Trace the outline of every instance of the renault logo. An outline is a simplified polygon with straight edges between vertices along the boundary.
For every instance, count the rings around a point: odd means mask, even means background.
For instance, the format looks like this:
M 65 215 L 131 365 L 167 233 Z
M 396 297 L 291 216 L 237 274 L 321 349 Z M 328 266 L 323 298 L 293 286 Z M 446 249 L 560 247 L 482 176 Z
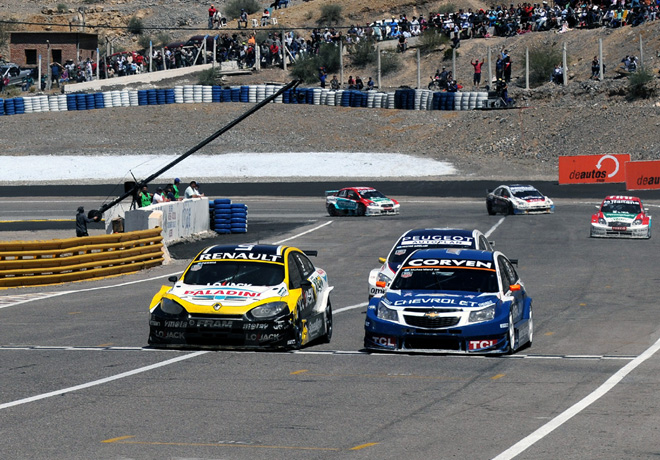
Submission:
M 213 305 L 213 307 L 215 311 L 219 311 L 222 306 L 220 303 L 217 303 Z

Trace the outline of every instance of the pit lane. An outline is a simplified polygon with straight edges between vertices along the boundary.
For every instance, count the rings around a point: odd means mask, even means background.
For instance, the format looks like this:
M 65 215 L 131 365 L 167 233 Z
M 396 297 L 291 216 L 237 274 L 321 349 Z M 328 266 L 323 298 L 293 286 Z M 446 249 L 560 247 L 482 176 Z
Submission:
M 658 281 L 652 255 L 659 249 L 655 241 L 589 240 L 589 217 L 597 200 L 562 198 L 553 216 L 507 216 L 490 237 L 497 249 L 520 261 L 518 269 L 534 300 L 535 340 L 531 349 L 506 359 L 426 355 L 362 354 L 363 307 L 336 313 L 333 342 L 309 347 L 297 353 L 211 352 L 104 383 L 0 410 L 5 442 L 0 449 L 3 458 L 387 458 L 494 458 L 584 398 L 656 341 L 659 335 L 654 291 Z M 0 364 L 3 376 L 2 404 L 81 385 L 151 366 L 190 352 L 145 350 L 148 319 L 146 305 L 168 274 L 182 270 L 185 260 L 136 276 L 41 289 L 48 293 L 74 292 L 38 299 L 39 290 L 30 290 L 37 299 L 0 309 Z M 402 232 L 412 227 L 449 226 L 489 230 L 503 217 L 486 215 L 484 200 L 403 197 L 401 216 L 377 218 L 330 218 L 324 214 L 322 199 L 262 199 L 250 198 L 250 218 L 265 224 L 258 241 L 277 242 L 333 221 L 286 243 L 320 252 L 314 263 L 326 270 L 335 288 L 331 297 L 335 311 L 366 302 L 366 276 Z M 516 458 L 647 458 L 660 452 L 653 429 L 658 423 L 657 381 L 658 357 L 652 356 L 593 404 L 526 449 Z M 25 432 L 40 432 L 40 437 L 27 442 Z

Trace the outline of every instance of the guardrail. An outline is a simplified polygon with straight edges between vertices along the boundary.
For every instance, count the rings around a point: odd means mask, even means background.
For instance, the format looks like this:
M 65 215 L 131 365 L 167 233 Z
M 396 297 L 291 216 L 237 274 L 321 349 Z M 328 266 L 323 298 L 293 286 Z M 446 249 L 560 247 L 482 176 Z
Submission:
M 143 269 L 161 265 L 164 260 L 162 228 L 155 228 L 147 230 L 88 237 L 40 241 L 22 241 L 0 242 L 0 288 L 45 285 L 93 279 L 136 272 Z

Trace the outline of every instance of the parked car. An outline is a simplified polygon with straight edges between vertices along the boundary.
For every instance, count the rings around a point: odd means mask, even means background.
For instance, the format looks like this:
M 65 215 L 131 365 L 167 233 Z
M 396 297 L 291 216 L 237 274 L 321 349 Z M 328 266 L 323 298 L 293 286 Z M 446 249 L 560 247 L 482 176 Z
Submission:
M 1 78 L 9 77 L 9 81 L 8 85 L 21 85 L 24 79 L 33 74 L 34 69 L 28 68 L 20 68 L 17 64 L 13 63 L 5 63 L 0 66 L 0 74 Z

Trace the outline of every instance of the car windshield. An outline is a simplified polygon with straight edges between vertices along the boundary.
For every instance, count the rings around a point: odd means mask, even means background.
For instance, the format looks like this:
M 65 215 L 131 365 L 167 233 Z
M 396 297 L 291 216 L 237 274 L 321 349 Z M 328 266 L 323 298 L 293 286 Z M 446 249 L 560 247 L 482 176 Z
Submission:
M 601 208 L 601 212 L 605 213 L 622 214 L 639 214 L 641 211 L 640 203 L 635 202 L 617 203 L 611 202 L 604 202 Z
M 280 264 L 244 261 L 208 261 L 210 262 L 197 263 L 193 264 L 184 276 L 183 282 L 192 285 L 219 285 L 238 284 L 262 286 L 273 286 L 281 283 L 284 279 L 284 266 Z
M 397 290 L 422 290 L 443 291 L 486 292 L 498 292 L 498 285 L 496 272 L 492 270 L 470 268 L 444 267 L 420 267 L 418 268 L 406 268 L 399 272 L 392 284 L 390 289 Z
M 368 199 L 379 198 L 387 198 L 381 192 L 374 190 L 367 190 L 365 191 L 360 191 L 360 195 L 364 198 Z
M 538 190 L 534 189 L 528 189 L 520 190 L 512 189 L 513 195 L 517 198 L 522 199 L 526 199 L 543 198 L 543 196 Z

